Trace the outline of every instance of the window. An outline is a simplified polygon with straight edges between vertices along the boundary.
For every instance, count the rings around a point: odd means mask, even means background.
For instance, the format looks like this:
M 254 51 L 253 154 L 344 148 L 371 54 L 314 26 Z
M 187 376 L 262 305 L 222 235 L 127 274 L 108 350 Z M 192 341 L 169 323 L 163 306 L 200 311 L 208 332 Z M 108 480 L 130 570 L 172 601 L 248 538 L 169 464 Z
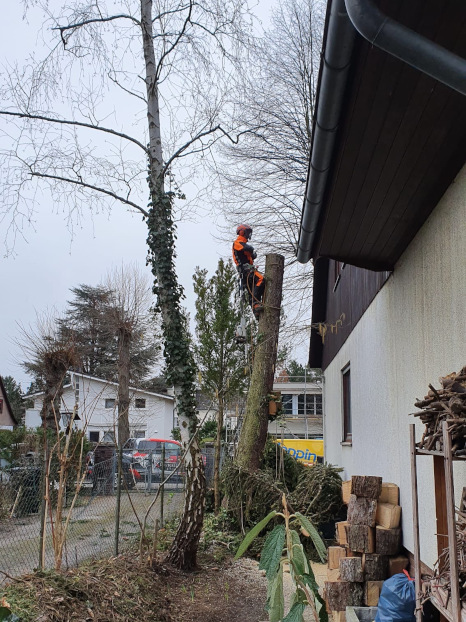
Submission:
M 105 408 L 107 409 L 114 408 L 116 403 L 116 399 L 112 398 L 110 398 L 105 399 Z
M 94 443 L 98 443 L 100 434 L 99 431 L 90 431 L 89 434 L 89 441 Z
M 285 415 L 292 415 L 293 413 L 293 395 L 291 394 L 282 394 L 282 399 L 281 397 L 282 405 L 282 413 Z
M 135 430 L 133 433 L 133 437 L 136 438 L 145 438 L 146 435 L 144 430 Z
M 146 407 L 146 399 L 142 398 L 136 398 L 135 401 L 135 407 L 141 409 L 147 408 Z
M 322 415 L 322 395 L 310 394 L 302 394 L 298 396 L 298 415 Z
M 0 399 L 0 414 L 4 413 L 3 412 L 3 399 Z
M 115 436 L 113 432 L 108 431 L 104 433 L 101 443 L 115 443 Z
M 342 371 L 342 397 L 343 419 L 343 442 L 352 443 L 352 426 L 351 403 L 351 388 L 350 367 L 348 364 Z

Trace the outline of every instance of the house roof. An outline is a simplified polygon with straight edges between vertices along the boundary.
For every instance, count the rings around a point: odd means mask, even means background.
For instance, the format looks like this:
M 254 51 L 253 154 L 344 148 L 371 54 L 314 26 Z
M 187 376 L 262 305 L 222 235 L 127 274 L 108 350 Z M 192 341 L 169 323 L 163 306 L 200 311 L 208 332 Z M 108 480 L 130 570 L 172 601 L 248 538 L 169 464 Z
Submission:
M 6 407 L 7 407 L 9 414 L 15 425 L 19 425 L 19 421 L 17 421 L 10 404 L 6 390 L 3 383 L 2 377 L 0 375 L 0 388 L 4 398 Z
M 71 376 L 77 376 L 106 385 L 118 387 L 118 383 L 106 380 L 81 373 L 73 372 L 72 371 Z M 135 392 L 141 393 L 145 395 L 149 395 L 173 401 L 175 397 L 164 394 L 160 394 L 145 390 L 141 388 L 129 387 L 130 391 Z M 27 398 L 32 398 L 39 397 L 45 393 L 43 392 L 39 392 L 34 394 L 28 395 Z M 63 387 L 63 390 L 74 386 L 72 384 L 68 384 Z
M 332 93 L 341 92 L 341 108 L 337 123 L 324 137 L 324 148 L 330 155 L 325 180 L 318 192 L 322 199 L 318 207 L 308 201 L 316 175 L 309 175 L 300 236 L 301 261 L 323 257 L 374 270 L 391 270 L 466 161 L 466 101 L 463 95 L 374 46 L 357 34 L 344 70 L 346 83 L 341 87 L 341 75 L 334 72 L 325 59 L 326 51 L 335 39 L 335 20 L 330 13 L 344 3 L 340 0 L 329 0 L 315 117 L 311 161 L 317 149 L 322 149 L 315 121 L 338 103 L 332 100 Z M 378 0 L 375 4 L 386 15 L 460 56 L 466 59 L 466 3 L 462 0 Z M 312 221 L 312 245 L 303 251 L 303 241 L 308 233 Z

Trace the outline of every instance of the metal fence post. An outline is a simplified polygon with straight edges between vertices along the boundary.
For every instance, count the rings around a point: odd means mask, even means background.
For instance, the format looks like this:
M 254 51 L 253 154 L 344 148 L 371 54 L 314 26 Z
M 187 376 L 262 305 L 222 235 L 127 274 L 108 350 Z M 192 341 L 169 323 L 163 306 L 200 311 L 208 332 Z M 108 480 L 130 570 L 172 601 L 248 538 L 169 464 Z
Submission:
M 117 452 L 118 460 L 117 476 L 116 497 L 116 509 L 115 528 L 115 532 L 114 553 L 116 557 L 119 553 L 119 536 L 120 518 L 121 496 L 122 469 L 122 444 L 118 448 L 118 454 Z
M 162 447 L 161 470 L 161 479 L 160 502 L 160 522 L 162 529 L 164 524 L 164 490 L 165 470 L 165 443 L 162 443 Z

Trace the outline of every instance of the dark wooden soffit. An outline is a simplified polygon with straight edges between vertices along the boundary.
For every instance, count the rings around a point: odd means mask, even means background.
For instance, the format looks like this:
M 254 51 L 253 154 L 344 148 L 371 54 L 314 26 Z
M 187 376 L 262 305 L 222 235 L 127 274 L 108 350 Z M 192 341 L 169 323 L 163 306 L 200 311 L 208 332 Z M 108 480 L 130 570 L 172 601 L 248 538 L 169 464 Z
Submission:
M 372 270 L 391 270 L 466 161 L 466 98 L 368 43 L 358 36 L 330 175 L 313 256 L 327 257 Z M 384 13 L 460 55 L 466 58 L 466 2 L 462 0 L 383 0 L 377 4 Z

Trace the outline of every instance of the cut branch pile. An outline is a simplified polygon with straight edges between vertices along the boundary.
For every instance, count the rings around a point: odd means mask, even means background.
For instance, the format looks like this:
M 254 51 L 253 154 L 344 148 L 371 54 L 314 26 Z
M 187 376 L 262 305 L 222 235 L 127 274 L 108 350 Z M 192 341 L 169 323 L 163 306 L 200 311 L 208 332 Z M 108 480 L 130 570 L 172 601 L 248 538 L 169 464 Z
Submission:
M 437 597 L 442 601 L 442 605 L 447 609 L 451 591 L 450 563 L 449 554 L 449 549 L 445 548 L 435 565 L 433 579 L 431 583 L 431 587 Z M 459 511 L 457 514 L 456 528 L 457 542 L 457 561 L 459 574 L 460 596 L 462 608 L 466 611 L 466 511 Z
M 429 384 L 429 391 L 423 400 L 418 400 L 414 405 L 422 410 L 411 414 L 419 417 L 426 427 L 421 439 L 417 446 L 420 449 L 431 451 L 443 451 L 442 422 L 448 419 L 452 442 L 452 452 L 455 457 L 466 457 L 466 367 L 463 367 L 459 373 L 452 373 L 440 379 L 442 387 L 439 391 Z

